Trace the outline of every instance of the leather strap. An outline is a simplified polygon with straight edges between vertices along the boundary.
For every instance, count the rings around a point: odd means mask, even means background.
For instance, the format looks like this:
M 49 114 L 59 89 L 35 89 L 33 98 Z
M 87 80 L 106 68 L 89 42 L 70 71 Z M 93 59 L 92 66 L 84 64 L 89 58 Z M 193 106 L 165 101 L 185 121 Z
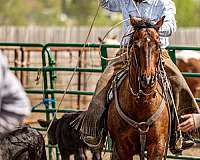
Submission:
M 164 108 L 165 104 L 164 98 L 162 98 L 160 105 L 156 112 L 149 118 L 148 119 L 147 121 L 143 122 L 137 122 L 127 116 L 122 110 L 119 104 L 117 90 L 116 80 L 114 78 L 113 83 L 113 91 L 115 99 L 115 104 L 117 111 L 122 119 L 130 125 L 135 128 L 139 130 L 140 136 L 141 152 L 140 157 L 141 155 L 141 160 L 144 160 L 144 153 L 146 142 L 146 135 L 149 130 L 149 128 L 160 116 Z M 143 126 L 144 128 L 141 127 Z

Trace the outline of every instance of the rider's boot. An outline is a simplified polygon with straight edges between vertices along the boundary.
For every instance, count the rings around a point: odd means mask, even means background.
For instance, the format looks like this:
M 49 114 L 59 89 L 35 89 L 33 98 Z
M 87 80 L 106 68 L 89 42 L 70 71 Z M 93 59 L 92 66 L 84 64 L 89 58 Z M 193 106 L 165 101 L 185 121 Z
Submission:
M 182 140 L 180 137 L 178 139 L 176 135 L 172 135 L 171 137 L 170 144 L 170 150 L 172 154 L 181 155 L 183 150 L 190 148 L 195 144 L 194 139 L 192 138 L 187 134 L 183 134 Z

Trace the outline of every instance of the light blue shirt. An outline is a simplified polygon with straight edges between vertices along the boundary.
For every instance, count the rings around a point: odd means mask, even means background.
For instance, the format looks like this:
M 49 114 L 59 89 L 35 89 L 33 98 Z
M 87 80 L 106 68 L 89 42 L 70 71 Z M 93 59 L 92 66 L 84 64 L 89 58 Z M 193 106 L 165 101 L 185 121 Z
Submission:
M 121 12 L 124 20 L 129 18 L 129 15 L 133 16 L 146 18 L 151 20 L 155 22 L 159 20 L 162 16 L 166 16 L 163 24 L 159 31 L 160 38 L 161 42 L 161 48 L 166 48 L 169 44 L 169 42 L 168 37 L 172 35 L 176 30 L 176 22 L 175 18 L 176 10 L 174 2 L 171 0 L 144 0 L 140 3 L 135 3 L 135 1 L 133 0 L 99 0 L 102 7 L 110 11 L 115 12 Z M 122 31 L 123 31 L 123 35 L 127 33 L 130 29 L 131 26 L 128 19 L 128 21 L 123 22 Z M 128 40 L 127 38 L 121 43 L 126 44 Z

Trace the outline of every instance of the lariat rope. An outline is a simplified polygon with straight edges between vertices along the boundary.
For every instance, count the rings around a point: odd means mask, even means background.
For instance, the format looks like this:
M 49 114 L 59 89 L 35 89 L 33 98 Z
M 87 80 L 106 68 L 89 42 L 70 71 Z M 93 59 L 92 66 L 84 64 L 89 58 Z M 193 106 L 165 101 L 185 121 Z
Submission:
M 48 127 L 45 136 L 44 134 L 44 138 L 46 137 L 51 126 L 53 122 L 56 117 L 56 115 L 60 107 L 60 106 L 62 103 L 66 94 L 66 92 L 67 92 L 71 82 L 73 78 L 78 67 L 78 66 L 80 59 L 78 59 L 77 63 L 74 69 L 69 81 L 67 86 L 63 94 L 63 96 L 62 96 L 58 106 L 56 109 L 56 111 L 55 111 L 51 121 Z M 82 49 L 83 52 L 86 46 L 86 42 L 87 43 L 93 27 L 94 25 L 94 23 L 99 12 L 100 7 L 100 3 L 99 2 L 98 7 L 92 22 L 88 33 L 86 39 L 84 43 L 84 45 Z
M 111 27 L 108 31 L 107 33 L 106 31 L 106 33 L 102 39 L 102 42 L 103 42 L 110 32 L 117 27 L 122 24 L 122 23 L 127 21 L 131 19 L 130 18 L 126 18 L 128 19 L 123 20 L 112 26 Z M 103 44 L 103 43 L 100 43 L 99 50 L 100 48 L 99 52 L 99 56 L 100 54 L 101 59 L 108 61 L 117 59 L 121 57 L 123 57 L 124 54 L 126 54 L 126 52 L 123 53 L 118 56 L 110 58 L 103 57 L 101 54 L 101 48 Z M 129 35 L 130 34 L 126 35 L 126 33 L 125 33 L 122 39 L 125 37 Z M 120 50 L 122 48 L 122 44 L 120 44 Z
M 53 121 L 56 117 L 56 115 L 60 107 L 60 106 L 62 103 L 67 91 L 72 80 L 78 67 L 78 66 L 80 59 L 79 59 L 74 69 L 70 79 L 61 99 L 59 104 L 57 108 L 56 106 L 56 111 L 55 111 L 51 121 L 47 129 L 45 135 L 44 133 L 44 138 L 46 137 L 53 122 Z M 83 52 L 86 46 L 86 42 L 87 43 L 93 27 L 94 25 L 94 23 L 99 12 L 100 8 L 100 3 L 98 3 L 98 7 L 96 11 L 95 15 L 92 22 L 90 26 L 90 28 L 83 46 L 82 50 Z M 122 23 L 129 20 L 129 18 L 124 20 L 123 20 L 120 22 L 116 24 L 112 27 L 111 28 L 106 34 L 103 38 L 103 41 L 106 37 L 111 31 Z M 104 58 L 104 57 L 100 55 L 102 59 L 109 60 L 115 59 L 122 56 L 121 54 L 120 56 L 113 58 Z M 101 44 L 100 47 L 101 49 Z

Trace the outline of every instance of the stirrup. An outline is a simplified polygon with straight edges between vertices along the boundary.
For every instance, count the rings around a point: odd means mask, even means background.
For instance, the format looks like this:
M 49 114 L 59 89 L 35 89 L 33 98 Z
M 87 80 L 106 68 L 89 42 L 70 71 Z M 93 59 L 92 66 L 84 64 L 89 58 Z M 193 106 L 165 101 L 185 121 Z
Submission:
M 104 144 L 103 139 L 103 137 L 98 138 L 96 137 L 89 136 L 86 136 L 82 137 L 82 139 L 86 145 L 94 150 L 98 150 L 102 148 L 103 148 Z
M 179 137 L 175 140 L 175 144 L 171 147 L 170 146 L 170 151 L 174 154 L 181 154 L 183 150 L 182 148 L 183 146 L 183 138 L 181 130 L 179 133 Z
M 191 139 L 187 139 L 183 137 L 182 138 L 182 133 L 181 135 L 176 142 L 176 144 L 170 148 L 170 151 L 174 154 L 181 154 L 183 150 L 190 148 L 195 144 L 194 140 L 190 138 Z
M 82 139 L 86 145 L 94 150 L 98 150 L 103 148 L 104 146 L 105 136 L 103 135 L 103 131 L 104 131 L 102 128 L 101 135 L 100 137 L 96 137 L 88 135 L 85 135 L 81 136 Z

